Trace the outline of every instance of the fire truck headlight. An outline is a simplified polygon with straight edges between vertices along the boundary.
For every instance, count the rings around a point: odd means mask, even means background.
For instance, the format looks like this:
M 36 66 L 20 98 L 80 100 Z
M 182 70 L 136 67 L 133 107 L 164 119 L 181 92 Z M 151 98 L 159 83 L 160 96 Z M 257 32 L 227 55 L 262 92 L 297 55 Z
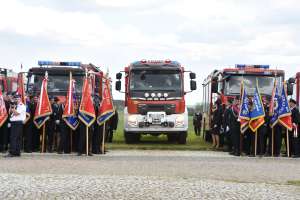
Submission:
M 144 96 L 147 98 L 150 96 L 149 93 L 145 93 Z
M 162 94 L 161 93 L 157 93 L 157 97 L 160 97 L 158 98 L 162 97 Z
M 184 126 L 184 122 L 185 120 L 183 115 L 178 115 L 176 118 L 175 123 L 175 127 L 180 127 Z
M 153 98 L 157 95 L 155 93 L 151 93 L 151 97 Z
M 168 97 L 168 93 L 164 93 L 163 95 L 166 99 Z
M 137 116 L 135 115 L 128 115 L 128 125 L 132 126 L 133 127 L 137 127 L 138 123 L 137 120 Z

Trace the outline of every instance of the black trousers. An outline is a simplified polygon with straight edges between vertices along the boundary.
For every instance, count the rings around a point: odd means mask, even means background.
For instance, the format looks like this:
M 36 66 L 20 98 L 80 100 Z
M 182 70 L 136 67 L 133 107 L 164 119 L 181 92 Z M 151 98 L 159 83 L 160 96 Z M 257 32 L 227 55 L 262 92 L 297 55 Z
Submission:
M 255 144 L 256 146 L 256 154 L 259 155 L 264 155 L 265 152 L 264 151 L 265 148 L 264 143 L 264 139 L 265 135 L 264 135 L 266 132 L 266 128 L 265 126 L 261 126 L 257 131 L 257 133 L 252 132 L 251 137 L 251 154 L 254 155 L 255 155 Z M 255 137 L 257 137 L 257 138 L 255 141 Z
M 199 136 L 201 131 L 201 124 L 199 127 L 198 125 L 194 125 L 194 131 L 197 136 Z
M 15 122 L 11 122 L 11 127 L 10 142 L 10 146 L 9 150 L 10 154 L 15 155 L 20 155 L 21 146 L 21 142 L 23 127 L 23 122 L 21 121 L 17 121 Z
M 226 132 L 225 133 L 225 138 L 226 142 L 225 142 L 227 146 L 227 151 L 230 152 L 232 151 L 232 137 L 230 131 Z
M 8 130 L 9 132 L 7 125 L 8 125 L 8 121 L 4 122 L 2 126 L 0 128 L 0 151 L 3 152 L 1 151 L 6 151 L 8 147 L 8 136 L 9 138 Z
M 102 131 L 102 126 L 98 126 L 98 124 L 94 125 L 94 131 L 92 137 L 92 153 L 95 154 L 99 154 L 100 152 L 100 146 L 102 142 L 101 134 L 100 131 Z M 95 123 L 97 123 L 96 121 Z
M 70 153 L 71 151 L 70 141 L 71 137 L 70 139 L 71 130 L 69 126 L 63 121 L 61 121 L 60 126 L 60 138 L 58 148 L 58 152 Z
M 32 121 L 28 121 L 24 126 L 24 151 L 27 152 L 32 152 L 33 150 L 33 125 L 34 125 Z
M 80 131 L 79 130 L 78 147 L 78 153 L 80 153 L 85 154 L 86 152 L 86 125 L 82 123 L 81 123 L 79 127 Z M 91 148 L 92 144 L 92 131 L 93 131 L 90 127 L 88 130 L 88 138 L 89 140 L 88 145 L 89 145 L 88 149 L 88 153 L 90 153 Z
M 293 151 L 293 155 L 295 155 L 300 156 L 300 139 L 299 132 L 297 137 L 293 137 L 292 141 Z
M 230 133 L 232 136 L 233 141 L 232 139 L 232 143 L 233 142 L 234 153 L 239 154 L 240 154 L 240 139 L 241 135 L 240 132 L 239 127 L 233 127 L 235 128 L 231 128 Z
M 48 151 L 52 151 L 53 149 L 54 136 L 56 131 L 56 125 L 54 120 L 51 119 L 46 122 L 46 129 L 47 145 L 47 149 Z

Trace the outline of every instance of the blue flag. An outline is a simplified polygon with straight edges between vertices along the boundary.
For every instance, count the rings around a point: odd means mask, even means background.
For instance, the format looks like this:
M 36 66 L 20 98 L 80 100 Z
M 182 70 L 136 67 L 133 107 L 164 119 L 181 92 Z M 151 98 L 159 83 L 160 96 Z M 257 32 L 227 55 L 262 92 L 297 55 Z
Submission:
M 264 121 L 265 113 L 263 105 L 260 94 L 259 93 L 258 86 L 256 85 L 255 91 L 253 99 L 252 111 L 251 109 L 250 114 L 251 119 L 249 125 L 250 129 L 254 132 L 256 132 L 259 127 L 264 124 Z
M 274 96 L 272 93 L 272 97 L 270 105 L 270 125 L 272 128 L 277 124 L 278 120 L 278 115 L 279 109 L 278 102 L 280 98 L 278 91 L 278 89 L 279 88 L 275 87 L 275 91 Z
M 241 132 L 243 133 L 248 129 L 249 125 L 250 117 L 249 105 L 249 101 L 244 85 L 242 81 L 241 86 L 241 106 L 239 114 L 239 118 L 241 126 Z
M 285 127 L 291 131 L 293 128 L 292 120 L 291 117 L 291 113 L 288 102 L 287 95 L 285 91 L 285 84 L 283 84 L 282 88 L 281 97 L 278 102 L 278 121 Z

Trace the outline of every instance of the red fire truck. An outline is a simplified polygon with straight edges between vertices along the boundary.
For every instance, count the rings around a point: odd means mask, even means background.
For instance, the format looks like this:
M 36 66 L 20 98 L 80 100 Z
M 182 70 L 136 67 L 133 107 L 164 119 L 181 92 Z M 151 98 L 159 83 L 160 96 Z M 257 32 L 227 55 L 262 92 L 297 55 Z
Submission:
M 68 86 L 69 82 L 69 73 L 72 72 L 72 76 L 75 81 L 75 95 L 80 98 L 81 94 L 83 79 L 84 75 L 85 77 L 86 69 L 91 72 L 95 74 L 93 81 L 93 89 L 96 94 L 99 94 L 100 89 L 101 91 L 102 84 L 98 84 L 102 81 L 103 72 L 99 68 L 92 64 L 83 64 L 80 62 L 65 62 L 43 61 L 39 61 L 38 64 L 41 67 L 34 67 L 29 69 L 27 76 L 27 92 L 35 96 L 39 94 L 42 81 L 45 75 L 46 70 L 48 74 L 48 84 L 47 88 L 49 97 L 54 96 L 58 97 L 61 102 L 65 101 Z
M 257 80 L 260 93 L 264 96 L 271 96 L 272 90 L 274 86 L 274 81 L 276 77 L 278 84 L 284 80 L 284 70 L 270 69 L 268 65 L 250 65 L 238 64 L 233 68 L 226 68 L 222 70 L 215 70 L 204 80 L 203 84 L 203 127 L 203 132 L 206 136 L 210 130 L 211 124 L 212 111 L 213 105 L 217 98 L 221 99 L 223 104 L 225 104 L 227 100 L 236 96 L 240 96 L 241 84 L 242 79 L 244 84 L 244 85 L 249 96 L 253 95 Z
M 8 69 L 0 68 L 0 88 L 2 91 L 3 92 L 13 92 L 17 90 L 17 73 L 13 72 L 13 71 Z
M 295 77 L 289 79 L 288 82 L 288 90 L 289 95 L 292 95 L 292 98 L 296 100 L 297 102 L 297 106 L 299 106 L 300 104 L 300 72 L 298 72 Z M 291 92 L 289 92 L 290 89 Z
M 142 60 L 130 64 L 123 72 L 125 72 L 125 97 L 124 120 L 124 134 L 126 143 L 134 143 L 139 141 L 142 134 L 149 134 L 157 136 L 161 134 L 167 134 L 168 139 L 171 143 L 176 141 L 180 144 L 185 144 L 187 135 L 188 125 L 188 115 L 185 100 L 184 82 L 184 75 L 185 71 L 181 64 L 175 61 L 165 60 L 166 61 L 156 60 L 152 61 Z M 190 89 L 191 91 L 196 89 L 195 73 L 190 72 Z M 122 73 L 117 73 L 116 78 L 116 90 L 121 91 L 121 83 Z

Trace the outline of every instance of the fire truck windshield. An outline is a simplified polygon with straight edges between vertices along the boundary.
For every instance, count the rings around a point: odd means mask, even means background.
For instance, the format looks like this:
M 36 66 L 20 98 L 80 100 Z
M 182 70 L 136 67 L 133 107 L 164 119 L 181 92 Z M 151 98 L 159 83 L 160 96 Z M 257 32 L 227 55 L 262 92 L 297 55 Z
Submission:
M 48 78 L 48 84 L 47 88 L 49 93 L 54 92 L 67 92 L 69 83 L 69 77 L 67 76 L 61 76 L 49 75 Z M 73 76 L 73 79 L 75 79 L 75 87 L 76 93 L 80 93 L 82 88 L 82 84 L 83 78 L 82 76 Z M 34 81 L 33 91 L 39 91 L 43 80 L 44 76 L 35 76 Z
M 179 71 L 171 70 L 135 70 L 137 71 L 132 71 L 130 77 L 130 90 L 133 91 L 138 91 L 142 92 L 145 91 L 164 91 L 177 92 L 181 92 L 182 85 L 182 81 L 180 72 Z
M 256 84 L 256 79 L 258 82 L 258 86 L 261 94 L 267 95 L 271 95 L 274 84 L 274 77 L 268 76 L 245 76 L 232 75 L 225 80 L 224 94 L 229 96 L 231 95 L 235 95 L 240 94 L 241 86 L 241 81 L 243 80 L 246 90 L 249 95 L 253 95 L 254 93 L 255 88 Z M 281 81 L 281 77 L 276 77 L 280 80 L 277 81 Z

